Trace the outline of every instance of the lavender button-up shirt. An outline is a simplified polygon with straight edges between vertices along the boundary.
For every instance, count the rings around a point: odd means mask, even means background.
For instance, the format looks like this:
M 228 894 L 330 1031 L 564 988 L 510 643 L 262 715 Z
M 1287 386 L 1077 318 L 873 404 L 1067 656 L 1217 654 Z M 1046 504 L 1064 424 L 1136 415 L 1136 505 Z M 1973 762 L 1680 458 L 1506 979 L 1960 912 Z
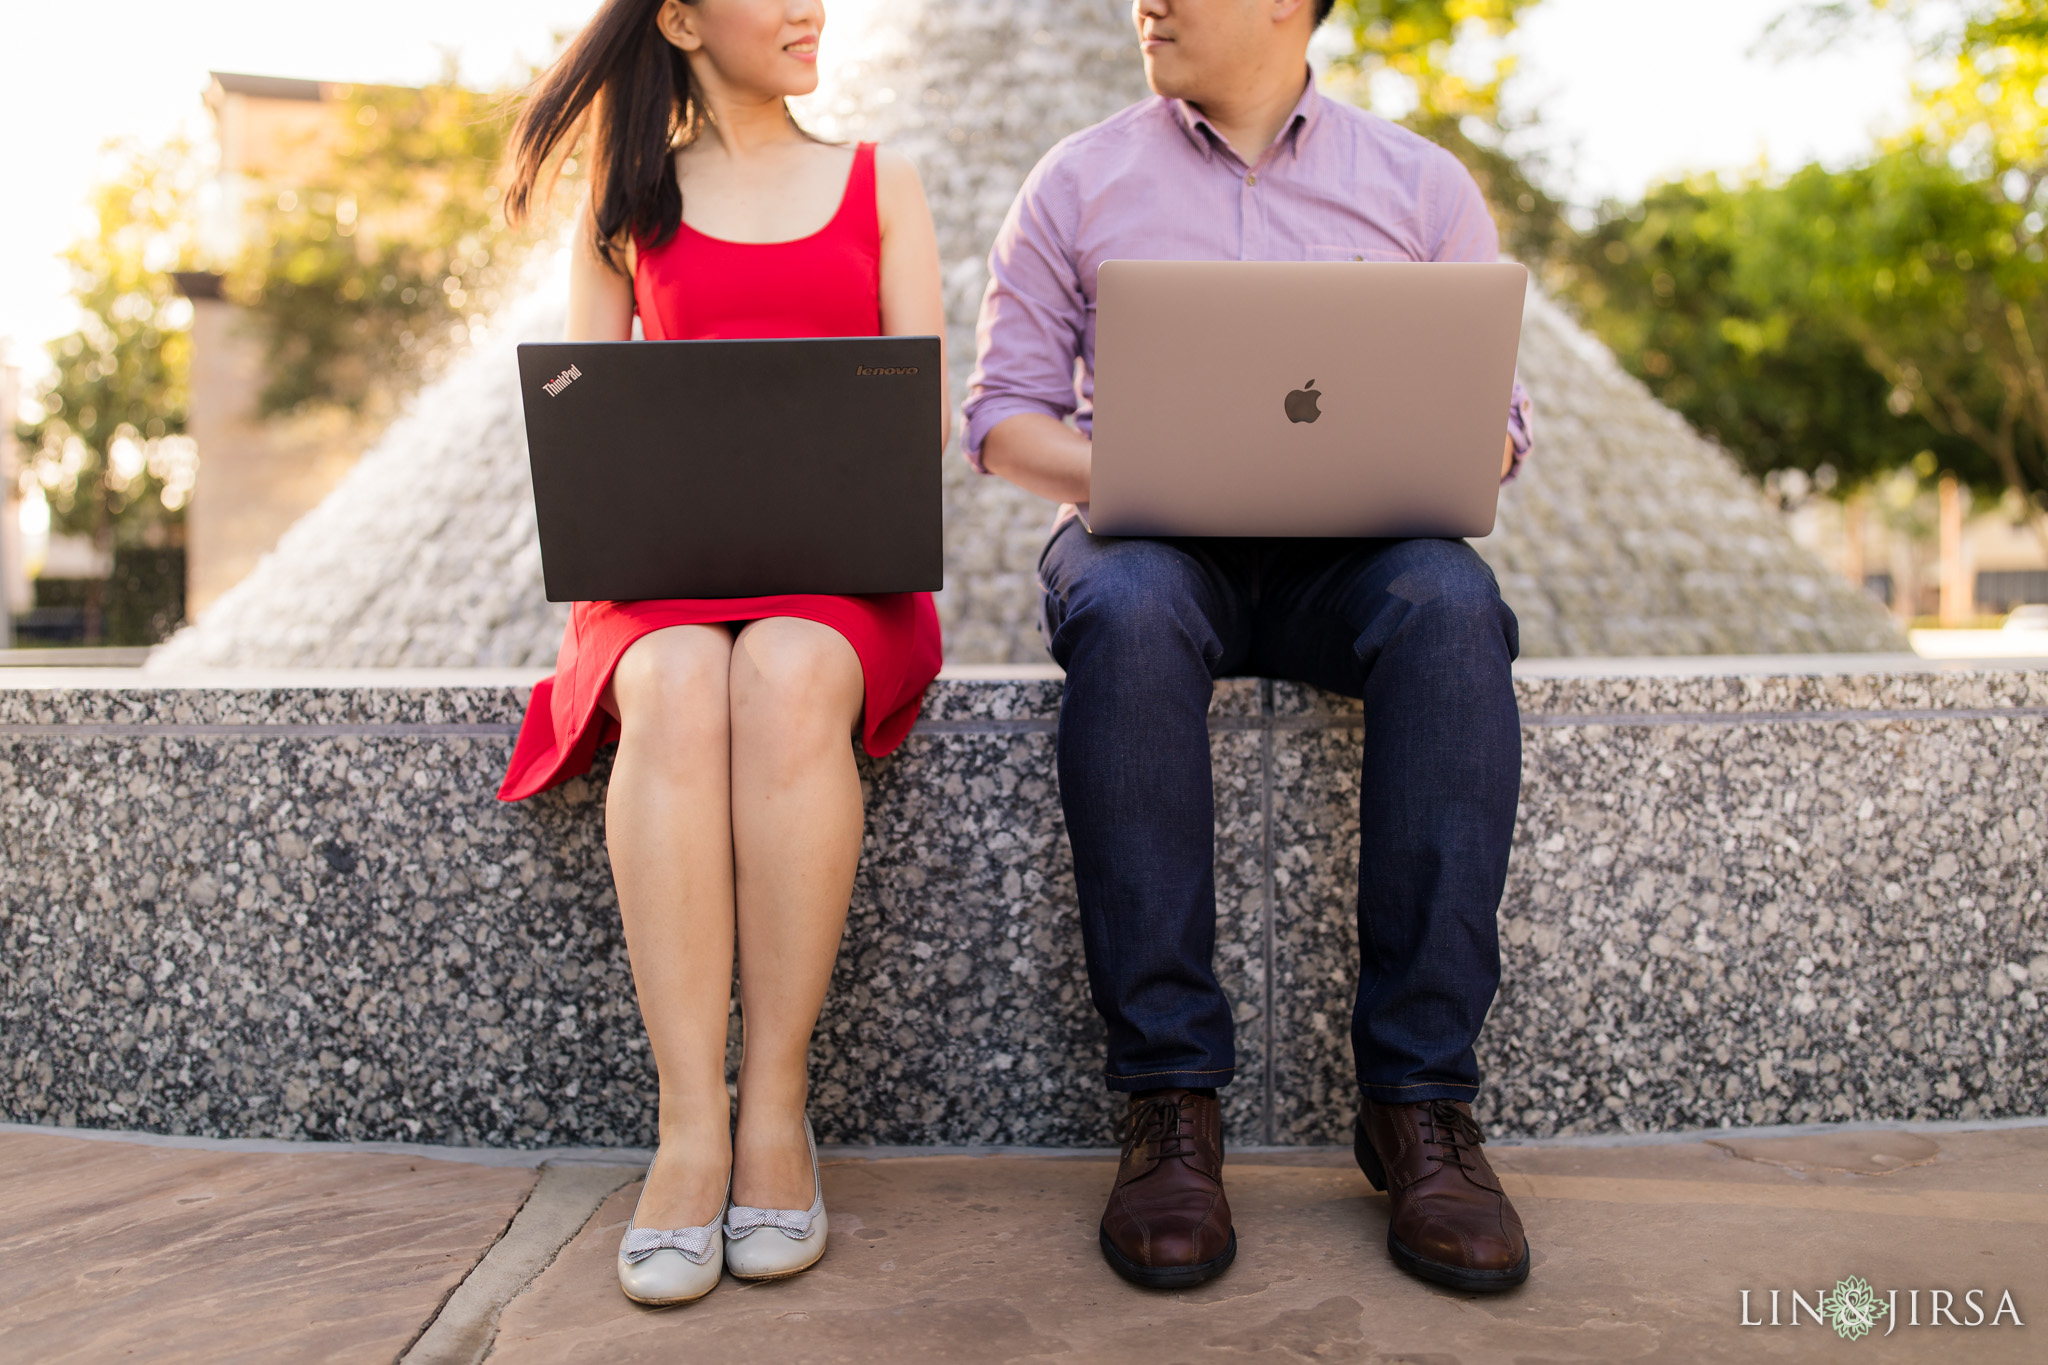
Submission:
M 980 473 L 982 444 L 995 425 L 1022 412 L 1074 418 L 1083 433 L 1092 431 L 1097 269 L 1110 259 L 1307 261 L 1493 261 L 1499 256 L 1496 226 L 1473 178 L 1449 152 L 1388 121 L 1320 95 L 1311 79 L 1286 128 L 1254 166 L 1246 166 L 1195 107 L 1155 96 L 1056 144 L 1027 177 L 996 239 L 978 329 L 978 363 L 970 381 L 964 454 Z M 1506 419 L 1517 473 L 1531 446 L 1530 401 L 1518 380 Z

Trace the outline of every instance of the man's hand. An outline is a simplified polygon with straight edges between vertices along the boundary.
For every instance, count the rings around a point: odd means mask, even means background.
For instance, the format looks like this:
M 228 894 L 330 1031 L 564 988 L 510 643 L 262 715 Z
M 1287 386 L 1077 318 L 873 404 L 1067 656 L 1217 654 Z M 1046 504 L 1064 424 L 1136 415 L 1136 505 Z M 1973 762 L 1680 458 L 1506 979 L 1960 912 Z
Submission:
M 1514 459 L 1514 448 L 1513 439 L 1511 435 L 1505 439 L 1504 453 L 1500 476 L 1502 482 L 1506 481 L 1513 469 Z
M 1058 502 L 1084 503 L 1089 499 L 1093 449 L 1088 436 L 1044 413 L 1023 413 L 1002 420 L 985 438 L 981 453 L 983 468 L 1030 492 Z

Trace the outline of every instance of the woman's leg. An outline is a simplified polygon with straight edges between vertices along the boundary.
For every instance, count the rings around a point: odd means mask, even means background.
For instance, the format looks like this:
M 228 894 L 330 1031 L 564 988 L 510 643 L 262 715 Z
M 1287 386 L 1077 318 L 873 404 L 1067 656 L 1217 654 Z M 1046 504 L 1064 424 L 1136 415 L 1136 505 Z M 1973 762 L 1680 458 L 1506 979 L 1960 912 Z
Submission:
M 864 686 L 859 659 L 844 637 L 830 627 L 797 618 L 770 618 L 748 624 L 737 637 L 731 660 L 732 833 L 737 884 L 739 972 L 745 1036 L 734 1161 L 734 1202 L 758 1207 L 807 1208 L 812 1200 L 811 1169 L 803 1134 L 809 1044 L 837 956 L 860 850 L 864 810 L 850 736 L 861 714 Z
M 734 635 L 722 625 L 665 628 L 641 638 L 623 654 L 602 702 L 623 727 L 606 803 L 606 837 L 638 999 L 660 1078 L 659 1147 L 641 1201 L 639 1225 L 663 1229 L 704 1225 L 720 1210 L 731 1165 L 730 1111 L 725 1062 L 735 925 L 729 765 L 729 680 Z

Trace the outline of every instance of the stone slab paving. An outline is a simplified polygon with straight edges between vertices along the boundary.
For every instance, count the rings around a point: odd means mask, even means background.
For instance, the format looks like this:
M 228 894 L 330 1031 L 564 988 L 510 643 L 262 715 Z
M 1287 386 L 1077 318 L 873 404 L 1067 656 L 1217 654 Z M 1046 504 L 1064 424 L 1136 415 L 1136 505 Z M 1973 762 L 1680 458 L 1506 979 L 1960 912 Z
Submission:
M 563 1225 L 532 1248 L 540 1276 L 494 1276 L 487 1253 L 540 1234 L 534 1172 L 500 1149 L 423 1154 L 231 1150 L 227 1144 L 170 1145 L 0 1132 L 0 1361 L 388 1362 L 475 1359 L 484 1345 L 428 1351 L 464 1297 L 487 1301 L 498 1322 L 491 1365 L 570 1361 L 901 1362 L 1335 1360 L 1443 1365 L 1596 1360 L 2040 1360 L 2035 1314 L 2048 1310 L 2048 1124 L 1972 1131 L 1922 1127 L 1740 1132 L 1634 1145 L 1497 1146 L 1491 1150 L 1531 1229 L 1537 1269 L 1527 1288 L 1491 1299 L 1444 1293 L 1401 1276 L 1383 1254 L 1386 1207 L 1339 1150 L 1248 1151 L 1228 1164 L 1242 1250 L 1227 1275 L 1193 1292 L 1161 1296 L 1125 1286 L 1100 1263 L 1093 1232 L 1112 1167 L 1102 1153 L 828 1157 L 824 1178 L 833 1219 L 831 1249 L 816 1271 L 776 1285 L 725 1284 L 701 1303 L 673 1311 L 636 1308 L 617 1293 L 612 1256 L 639 1185 L 620 1187 L 581 1226 Z M 1774 1289 L 1781 1319 L 1849 1276 L 1863 1277 L 1902 1321 L 1892 1334 L 1845 1342 L 1803 1313 L 1798 1326 L 1769 1326 Z M 1945 1291 L 1956 1325 L 1934 1325 L 1934 1290 Z M 2021 1325 L 1991 1320 L 2008 1290 Z M 1970 1290 L 1981 1290 L 1982 1326 L 1971 1327 Z
M 126 1361 L 197 1362 L 388 1362 L 400 1355 L 506 1229 L 535 1183 L 536 1171 L 391 1155 L 321 1152 L 284 1154 L 182 1149 L 39 1134 L 0 1133 L 0 1362 Z
M 817 1269 L 795 1280 L 747 1287 L 729 1279 L 700 1304 L 664 1312 L 633 1307 L 616 1292 L 612 1256 L 639 1187 L 621 1189 L 501 1320 L 492 1365 L 594 1358 L 614 1365 L 683 1359 L 819 1362 L 1338 1360 L 1444 1364 L 1581 1360 L 1934 1359 L 1962 1351 L 1974 1362 L 2043 1359 L 2036 1314 L 2048 1310 L 2048 1128 L 1933 1135 L 1886 1130 L 1616 1147 L 1499 1147 L 1492 1152 L 1531 1227 L 1537 1270 L 1524 1290 L 1489 1299 L 1441 1292 L 1400 1275 L 1382 1251 L 1387 1209 L 1341 1152 L 1251 1153 L 1230 1162 L 1229 1182 L 1241 1246 L 1237 1264 L 1219 1280 L 1187 1294 L 1159 1295 L 1128 1287 L 1103 1267 L 1093 1239 L 1112 1165 L 1101 1157 L 929 1157 L 831 1162 L 824 1177 L 832 1219 L 832 1248 Z M 1953 1316 L 1967 1323 L 1966 1291 L 1986 1289 L 1983 1327 L 1901 1325 L 1892 1336 L 1847 1342 L 1803 1315 L 1800 1327 L 1741 1327 L 1741 1289 L 1752 1289 L 1753 1320 L 1769 1323 L 1771 1289 L 1779 1290 L 1781 1319 L 1796 1287 L 1811 1301 L 1849 1275 L 1871 1284 L 1930 1322 L 1935 1288 L 1954 1294 Z M 2024 1326 L 1988 1323 L 2007 1289 Z

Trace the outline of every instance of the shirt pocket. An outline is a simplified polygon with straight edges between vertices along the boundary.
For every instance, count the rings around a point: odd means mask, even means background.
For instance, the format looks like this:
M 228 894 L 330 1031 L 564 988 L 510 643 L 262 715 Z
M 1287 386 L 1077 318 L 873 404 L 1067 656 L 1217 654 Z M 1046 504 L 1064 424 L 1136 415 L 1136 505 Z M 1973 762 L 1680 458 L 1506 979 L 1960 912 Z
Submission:
M 1369 263 L 1410 262 L 1415 258 L 1396 248 L 1335 244 L 1309 244 L 1305 249 L 1305 260 L 1317 262 L 1365 262 Z

